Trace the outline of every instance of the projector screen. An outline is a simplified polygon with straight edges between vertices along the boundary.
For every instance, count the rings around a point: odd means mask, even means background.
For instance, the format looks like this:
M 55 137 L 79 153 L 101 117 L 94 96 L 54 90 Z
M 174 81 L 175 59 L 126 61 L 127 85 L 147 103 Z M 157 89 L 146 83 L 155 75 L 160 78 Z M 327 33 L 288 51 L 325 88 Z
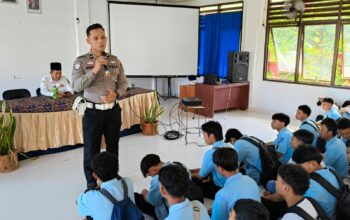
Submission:
M 198 61 L 198 41 L 199 19 L 199 9 L 195 7 L 154 5 L 118 3 L 109 1 L 110 49 L 111 53 L 119 58 L 123 64 L 126 76 L 172 76 L 197 75 Z

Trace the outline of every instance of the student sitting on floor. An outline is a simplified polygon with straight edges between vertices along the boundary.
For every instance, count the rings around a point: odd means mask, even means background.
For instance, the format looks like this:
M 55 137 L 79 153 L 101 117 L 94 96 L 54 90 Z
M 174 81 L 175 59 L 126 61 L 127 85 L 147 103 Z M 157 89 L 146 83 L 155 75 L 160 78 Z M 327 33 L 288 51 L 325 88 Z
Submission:
M 97 181 L 100 188 L 107 190 L 117 201 L 123 200 L 124 196 L 124 192 L 122 184 L 122 180 L 118 174 L 119 169 L 117 156 L 108 152 L 102 152 L 96 155 L 95 155 L 91 163 L 91 167 L 93 172 L 93 176 Z M 88 219 L 99 220 L 111 220 L 112 211 L 114 206 L 99 190 L 90 190 L 82 194 L 81 194 L 77 200 L 78 211 L 81 216 L 88 216 L 87 220 Z M 132 181 L 128 178 L 123 178 L 127 185 L 128 193 L 130 198 L 134 203 L 134 191 Z
M 308 145 L 304 145 L 296 149 L 294 153 L 292 158 L 296 163 L 301 165 L 309 174 L 316 173 L 323 177 L 324 179 L 336 188 L 340 190 L 340 186 L 336 177 L 336 176 L 329 170 L 333 168 L 323 167 L 321 164 L 322 160 L 322 156 L 317 150 L 313 148 Z M 337 202 L 336 198 L 332 195 L 323 187 L 317 182 L 311 178 L 310 181 L 310 185 L 308 189 L 304 195 L 315 199 L 320 205 L 326 213 L 329 218 L 335 217 L 335 207 Z
M 339 136 L 340 136 L 342 141 L 346 144 L 346 142 L 350 141 L 350 120 L 346 118 L 342 118 L 337 121 L 337 127 L 339 132 Z
M 171 162 L 166 162 L 161 161 L 159 156 L 155 154 L 147 154 L 141 161 L 140 166 L 142 174 L 145 178 L 148 176 L 152 177 L 149 190 L 143 189 L 140 194 L 135 192 L 135 201 L 138 208 L 144 213 L 156 219 L 165 219 L 168 215 L 168 206 L 166 202 L 162 196 L 159 190 L 159 178 L 158 173 L 162 167 L 171 164 Z
M 286 214 L 282 218 L 282 220 L 293 220 L 316 219 L 325 219 L 325 213 L 316 201 L 308 197 L 303 197 L 308 188 L 310 183 L 308 173 L 301 167 L 297 165 L 288 164 L 284 164 L 279 167 L 276 185 L 277 193 L 283 197 L 287 203 L 288 209 Z
M 224 147 L 226 148 L 220 148 L 215 151 L 213 155 L 213 160 L 216 167 L 219 173 L 227 178 L 226 182 L 223 188 L 216 193 L 213 205 L 212 212 L 212 220 L 217 220 L 228 219 L 230 210 L 235 204 L 237 200 L 244 199 L 252 199 L 256 201 L 260 202 L 261 199 L 258 185 L 256 183 L 253 179 L 248 176 L 241 174 L 238 170 L 238 155 L 234 149 Z
M 314 138 L 312 144 L 314 146 L 316 146 L 316 141 L 319 135 L 319 129 L 317 124 L 308 117 L 311 115 L 311 109 L 309 106 L 305 105 L 299 105 L 295 117 L 295 118 L 301 122 L 299 129 L 302 129 L 307 130 L 313 134 Z
M 238 200 L 233 208 L 230 213 L 229 220 L 270 220 L 270 217 L 269 212 L 264 206 L 264 205 L 254 200 L 250 199 L 242 199 Z
M 334 103 L 333 99 L 327 97 L 322 100 L 322 104 L 321 106 L 325 113 L 323 118 L 330 118 L 336 121 L 342 116 L 340 114 L 336 109 L 332 108 L 332 107 Z
M 347 177 L 348 175 L 348 164 L 345 144 L 337 137 L 337 127 L 336 123 L 333 119 L 329 118 L 324 118 L 321 123 L 320 136 L 322 138 L 326 141 L 326 149 L 324 157 L 324 161 L 326 166 L 328 166 L 333 167 L 338 174 L 343 178 Z
M 232 147 L 231 145 L 224 142 L 223 139 L 223 135 L 222 128 L 219 122 L 211 121 L 204 123 L 201 127 L 203 132 L 205 143 L 208 145 L 212 145 L 212 148 L 205 153 L 202 162 L 201 168 L 197 169 L 191 170 L 192 176 L 192 180 L 202 189 L 205 198 L 214 199 L 215 195 L 218 190 L 224 186 L 227 177 L 222 176 L 217 170 L 213 162 L 212 156 L 216 149 L 223 147 Z
M 181 220 L 179 219 L 188 220 L 192 219 L 197 220 L 210 220 L 206 207 L 198 201 L 194 201 L 190 202 L 185 196 L 188 190 L 188 187 L 190 183 L 189 175 L 184 168 L 177 165 L 167 165 L 160 169 L 159 174 L 159 179 L 160 185 L 159 187 L 161 195 L 166 199 L 169 205 L 169 214 L 166 220 Z
M 313 139 L 313 134 L 307 130 L 306 130 L 301 129 L 294 132 L 293 135 L 291 142 L 291 147 L 295 150 L 300 146 L 307 144 L 309 145 L 312 143 Z M 274 180 L 269 180 L 266 185 L 266 189 L 269 193 L 273 194 L 276 193 L 276 189 L 275 184 L 276 186 L 276 181 Z M 294 165 L 295 163 L 292 158 L 287 162 Z
M 294 132 L 291 140 L 291 147 L 295 150 L 300 146 L 306 144 L 311 145 L 314 139 L 314 138 L 313 134 L 309 131 L 304 129 L 299 129 Z
M 187 173 L 188 177 L 190 177 L 190 172 L 182 163 L 176 162 L 165 162 L 161 161 L 159 156 L 155 154 L 147 154 L 141 161 L 140 165 L 141 171 L 144 177 L 151 176 L 152 178 L 149 190 L 145 189 L 142 190 L 141 194 L 135 192 L 135 201 L 138 208 L 144 213 L 156 219 L 165 219 L 168 215 L 168 205 L 165 200 L 160 193 L 159 188 L 159 177 L 158 175 L 161 168 L 170 165 L 177 165 L 183 168 Z M 203 201 L 203 193 L 200 188 L 191 181 L 190 181 L 188 193 L 186 195 L 188 199 L 193 200 L 198 200 Z
M 238 159 L 239 163 L 244 163 L 245 167 L 245 174 L 255 180 L 258 185 L 260 182 L 260 174 L 262 171 L 261 161 L 258 147 L 251 143 L 247 140 L 245 139 L 248 139 L 253 138 L 245 135 L 243 136 L 241 132 L 239 130 L 232 128 L 234 129 L 229 129 L 226 133 L 225 137 L 233 146 L 238 155 Z
M 289 116 L 282 113 L 277 113 L 272 116 L 272 118 L 271 127 L 276 130 L 278 131 L 278 133 L 277 137 L 273 142 L 275 148 L 278 154 L 279 160 L 280 163 L 283 164 L 287 163 L 290 159 L 293 153 L 293 149 L 290 145 L 291 140 L 292 136 L 292 132 L 286 128 L 290 124 L 290 120 Z

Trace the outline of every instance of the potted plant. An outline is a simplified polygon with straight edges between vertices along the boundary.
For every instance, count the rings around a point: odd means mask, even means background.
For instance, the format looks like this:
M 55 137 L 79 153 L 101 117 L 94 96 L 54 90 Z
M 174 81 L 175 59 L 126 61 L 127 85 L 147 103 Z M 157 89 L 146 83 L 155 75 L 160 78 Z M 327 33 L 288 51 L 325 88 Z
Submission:
M 14 133 L 16 128 L 16 120 L 14 116 L 11 108 L 9 112 L 6 112 L 6 105 L 5 101 L 3 101 L 2 106 L 2 110 L 0 116 L 0 171 L 1 173 L 5 173 L 10 172 L 15 170 L 19 167 L 18 156 L 17 158 L 17 153 L 15 150 L 13 142 Z
M 156 98 L 156 94 L 154 92 L 154 97 L 152 101 L 151 107 L 149 108 L 144 109 L 144 111 L 141 115 L 141 124 L 142 134 L 150 136 L 155 135 L 158 133 L 157 124 L 159 116 L 164 112 L 164 107 L 160 106 Z

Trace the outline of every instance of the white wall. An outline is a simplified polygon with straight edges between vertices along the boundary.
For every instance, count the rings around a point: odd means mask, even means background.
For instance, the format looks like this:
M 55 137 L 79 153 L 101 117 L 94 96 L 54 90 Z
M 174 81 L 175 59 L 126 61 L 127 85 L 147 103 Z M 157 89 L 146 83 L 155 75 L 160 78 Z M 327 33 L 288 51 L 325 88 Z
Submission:
M 41 1 L 42 5 L 42 12 L 39 14 L 31 14 L 26 12 L 26 8 L 25 1 L 20 1 L 16 4 L 13 4 L 0 2 L 0 25 L 1 29 L 0 40 L 0 46 L 1 50 L 0 57 L 0 93 L 8 89 L 21 88 L 25 88 L 29 89 L 32 95 L 35 95 L 35 90 L 39 87 L 40 79 L 49 73 L 50 68 L 49 63 L 53 61 L 61 62 L 63 67 L 63 73 L 70 78 L 73 60 L 76 53 L 73 0 L 63 0 L 57 1 L 51 0 L 49 1 Z

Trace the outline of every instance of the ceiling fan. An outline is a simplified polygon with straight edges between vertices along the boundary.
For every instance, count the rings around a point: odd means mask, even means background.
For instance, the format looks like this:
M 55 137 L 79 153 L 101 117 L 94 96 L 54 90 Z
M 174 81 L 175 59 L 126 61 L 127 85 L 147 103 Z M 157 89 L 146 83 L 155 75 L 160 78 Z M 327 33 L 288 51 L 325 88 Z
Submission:
M 297 19 L 298 15 L 301 18 L 305 9 L 305 4 L 303 0 L 285 0 L 284 2 L 285 16 L 290 19 Z

